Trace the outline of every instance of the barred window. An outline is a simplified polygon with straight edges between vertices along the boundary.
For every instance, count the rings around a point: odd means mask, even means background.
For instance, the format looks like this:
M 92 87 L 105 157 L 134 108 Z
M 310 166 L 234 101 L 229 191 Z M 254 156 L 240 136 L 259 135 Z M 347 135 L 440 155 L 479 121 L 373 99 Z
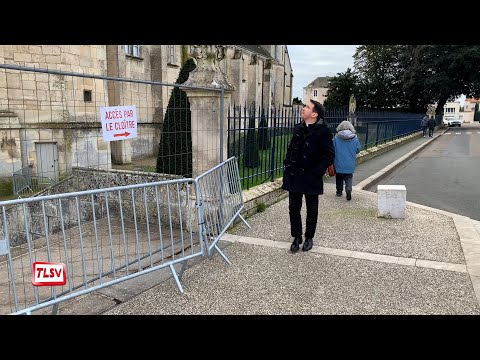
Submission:
M 139 45 L 125 45 L 125 54 L 132 56 L 139 57 L 140 55 L 139 49 Z
M 317 90 L 314 90 L 313 92 L 313 96 L 316 97 L 318 94 Z
M 84 100 L 84 102 L 92 102 L 92 91 L 90 90 L 84 90 L 83 94 Z

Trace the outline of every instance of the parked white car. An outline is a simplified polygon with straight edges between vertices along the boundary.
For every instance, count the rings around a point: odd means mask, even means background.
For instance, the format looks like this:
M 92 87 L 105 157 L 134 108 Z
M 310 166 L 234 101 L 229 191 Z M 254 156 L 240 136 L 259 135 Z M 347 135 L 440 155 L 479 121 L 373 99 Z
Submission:
M 451 115 L 444 115 L 443 118 L 443 125 L 446 126 L 455 126 L 462 127 L 460 126 L 464 123 L 463 116 Z

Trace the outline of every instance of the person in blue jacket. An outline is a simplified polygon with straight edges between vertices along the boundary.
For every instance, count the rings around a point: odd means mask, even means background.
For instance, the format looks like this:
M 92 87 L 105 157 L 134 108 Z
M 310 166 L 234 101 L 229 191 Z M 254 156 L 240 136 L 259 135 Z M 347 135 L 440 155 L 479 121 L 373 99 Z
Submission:
M 356 154 L 360 153 L 361 146 L 357 136 L 356 131 L 352 123 L 345 120 L 338 125 L 336 129 L 337 133 L 334 138 L 333 143 L 335 150 L 335 155 L 334 164 L 336 172 L 336 196 L 342 196 L 343 190 L 343 185 L 345 182 L 346 198 L 349 202 L 351 200 L 352 190 L 353 172 L 354 174 L 356 163 Z
M 426 116 L 422 118 L 421 123 L 421 125 L 424 139 L 426 137 L 426 133 L 428 128 L 428 120 L 429 120 L 428 116 Z

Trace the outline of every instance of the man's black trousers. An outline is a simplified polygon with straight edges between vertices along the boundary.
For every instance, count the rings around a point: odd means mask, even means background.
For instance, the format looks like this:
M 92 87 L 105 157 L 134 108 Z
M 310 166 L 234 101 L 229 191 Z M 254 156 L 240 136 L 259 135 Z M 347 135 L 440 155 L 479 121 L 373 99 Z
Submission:
M 307 212 L 306 219 L 306 226 L 305 237 L 306 239 L 313 238 L 315 233 L 318 217 L 319 195 L 310 195 L 293 192 L 289 192 L 289 211 L 291 230 L 291 237 L 302 237 L 302 225 L 301 212 L 303 195 L 305 196 L 306 208 Z

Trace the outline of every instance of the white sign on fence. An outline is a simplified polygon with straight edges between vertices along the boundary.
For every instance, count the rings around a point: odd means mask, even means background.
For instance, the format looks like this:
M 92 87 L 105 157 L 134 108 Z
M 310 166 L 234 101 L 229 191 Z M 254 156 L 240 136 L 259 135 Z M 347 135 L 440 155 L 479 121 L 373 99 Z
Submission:
M 103 138 L 106 141 L 111 141 L 124 140 L 134 138 L 137 136 L 137 126 L 136 105 L 131 106 L 100 107 L 101 120 L 102 124 Z

